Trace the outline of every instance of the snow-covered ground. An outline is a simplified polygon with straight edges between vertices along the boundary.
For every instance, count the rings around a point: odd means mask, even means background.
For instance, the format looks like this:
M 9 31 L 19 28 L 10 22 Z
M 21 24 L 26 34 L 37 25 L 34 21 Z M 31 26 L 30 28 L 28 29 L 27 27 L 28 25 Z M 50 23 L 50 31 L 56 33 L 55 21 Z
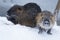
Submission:
M 0 40 L 60 40 L 60 27 L 55 24 L 52 30 L 52 35 L 49 35 L 45 32 L 44 32 L 41 34 L 38 33 L 39 29 L 38 31 L 38 28 L 32 28 L 21 25 L 17 24 L 18 25 L 14 25 L 12 22 L 8 21 L 6 17 L 0 17 Z

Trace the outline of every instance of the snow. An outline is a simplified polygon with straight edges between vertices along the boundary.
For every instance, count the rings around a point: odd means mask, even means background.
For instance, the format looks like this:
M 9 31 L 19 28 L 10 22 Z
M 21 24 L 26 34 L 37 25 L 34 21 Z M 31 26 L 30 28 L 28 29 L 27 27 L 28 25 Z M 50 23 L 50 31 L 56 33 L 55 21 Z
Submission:
M 55 22 L 55 24 L 53 28 L 52 29 L 52 35 L 49 35 L 45 32 L 44 32 L 41 34 L 38 33 L 39 29 L 38 31 L 38 28 L 33 28 L 27 27 L 23 25 L 17 24 L 18 25 L 14 25 L 12 22 L 8 21 L 6 17 L 0 17 L 0 40 L 60 40 L 60 26 L 57 26 Z M 34 2 L 38 4 L 41 8 L 43 10 L 47 10 L 52 12 L 53 14 L 56 4 L 57 4 L 57 0 L 38 0 L 40 1 L 34 0 L 26 0 L 28 1 L 24 0 L 16 0 L 18 1 L 14 0 L 11 2 L 10 0 L 6 0 L 5 4 L 3 1 L 4 0 L 0 0 L 0 7 L 4 8 L 6 9 L 2 10 L 2 13 L 0 10 L 0 15 L 4 12 L 3 16 L 5 13 L 4 11 L 6 10 L 6 11 L 12 6 L 15 4 L 23 5 L 30 2 Z
M 14 25 L 12 22 L 8 21 L 6 17 L 0 17 L 0 40 L 60 40 L 60 27 L 56 25 L 56 22 L 53 28 L 52 29 L 52 35 L 50 35 L 45 32 L 44 32 L 41 34 L 38 33 L 39 29 L 38 31 L 38 28 L 33 28 L 27 27 L 23 25 L 17 24 L 18 25 Z

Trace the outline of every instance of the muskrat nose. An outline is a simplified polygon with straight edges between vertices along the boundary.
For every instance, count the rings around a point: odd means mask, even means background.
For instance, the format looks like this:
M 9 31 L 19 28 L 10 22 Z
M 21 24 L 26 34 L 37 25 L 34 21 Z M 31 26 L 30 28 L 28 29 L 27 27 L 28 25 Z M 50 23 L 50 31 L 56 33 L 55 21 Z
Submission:
M 44 22 L 44 24 L 49 24 L 49 22 L 50 24 L 49 19 L 45 19 Z

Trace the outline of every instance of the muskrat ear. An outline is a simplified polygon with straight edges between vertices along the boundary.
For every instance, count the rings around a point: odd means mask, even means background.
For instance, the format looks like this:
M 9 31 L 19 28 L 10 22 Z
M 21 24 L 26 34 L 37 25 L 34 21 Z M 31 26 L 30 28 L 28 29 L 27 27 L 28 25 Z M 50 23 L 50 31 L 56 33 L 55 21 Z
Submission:
M 17 8 L 20 10 L 23 10 L 23 6 L 21 6 Z
M 17 7 L 17 12 L 21 12 L 19 13 L 23 12 L 23 8 L 21 7 Z

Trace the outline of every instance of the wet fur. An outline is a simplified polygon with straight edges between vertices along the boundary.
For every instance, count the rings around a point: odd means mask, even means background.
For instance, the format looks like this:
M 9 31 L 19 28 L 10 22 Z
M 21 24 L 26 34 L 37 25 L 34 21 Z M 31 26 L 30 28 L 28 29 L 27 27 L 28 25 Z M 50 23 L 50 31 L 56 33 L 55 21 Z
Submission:
M 39 27 L 39 33 L 42 33 L 44 30 L 46 33 L 46 30 L 48 34 L 51 34 L 51 30 L 54 25 L 55 21 L 55 15 L 48 11 L 43 11 L 37 15 L 36 18 L 36 26 Z M 46 28 L 44 27 L 46 26 L 42 27 L 41 24 L 39 26 L 39 22 L 40 24 L 41 23 L 44 16 L 48 17 L 49 15 L 50 17 L 51 22 L 50 20 L 50 22 L 52 26 L 49 28 L 50 27 Z
M 11 21 L 15 24 L 19 24 L 27 26 L 34 27 L 36 26 L 36 22 L 35 18 L 37 14 L 41 12 L 41 8 L 35 3 L 28 3 L 23 6 L 15 5 L 12 7 L 7 11 L 7 15 L 11 17 L 12 18 L 8 18 L 7 16 L 7 19 Z M 14 19 L 14 20 L 13 21 L 13 19 Z

